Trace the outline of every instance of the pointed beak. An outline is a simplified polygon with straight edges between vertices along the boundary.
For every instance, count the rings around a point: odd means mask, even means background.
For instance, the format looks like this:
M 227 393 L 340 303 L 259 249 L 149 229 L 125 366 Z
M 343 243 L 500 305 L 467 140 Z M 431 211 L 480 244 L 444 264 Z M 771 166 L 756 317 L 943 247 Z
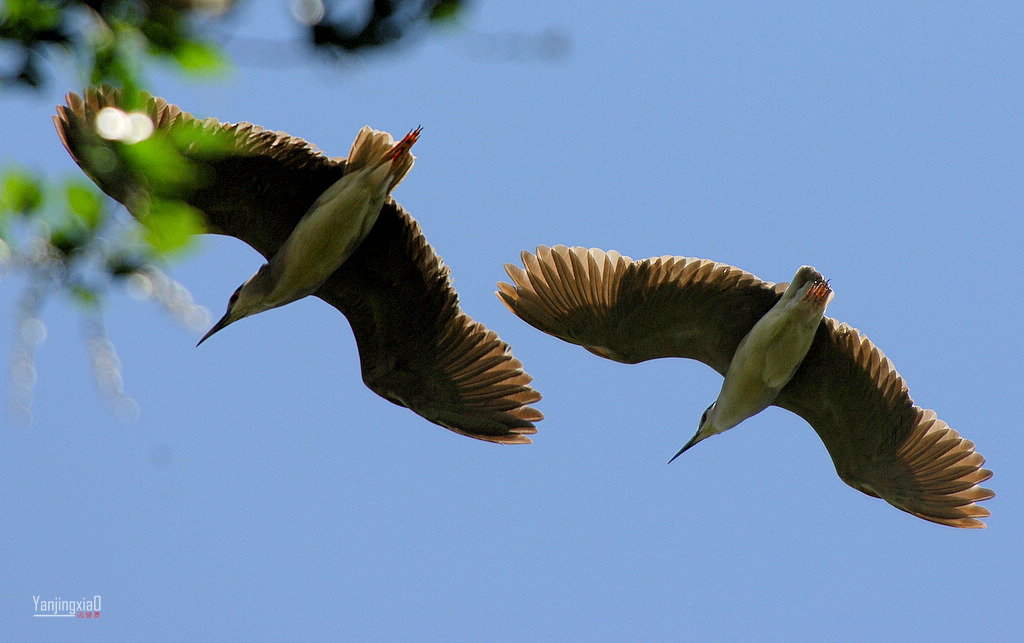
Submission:
M 234 320 L 230 319 L 230 310 L 207 332 L 197 344 L 197 347 L 214 334 L 228 325 Z
M 669 464 L 693 446 L 708 436 L 706 435 L 702 435 L 699 430 L 669 461 Z

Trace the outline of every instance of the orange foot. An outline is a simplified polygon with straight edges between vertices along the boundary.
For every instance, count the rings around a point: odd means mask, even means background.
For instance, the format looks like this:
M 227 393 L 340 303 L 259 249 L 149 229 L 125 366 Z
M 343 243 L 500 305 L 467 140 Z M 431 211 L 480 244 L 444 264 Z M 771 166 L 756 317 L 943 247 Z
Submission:
M 410 131 L 403 139 L 394 145 L 390 152 L 390 156 L 393 164 L 397 163 L 404 155 L 408 153 L 412 146 L 417 142 L 419 135 L 422 130 L 422 126 L 418 126 L 415 130 Z
M 807 292 L 804 299 L 813 303 L 819 306 L 828 301 L 828 295 L 832 292 L 828 280 L 815 282 Z

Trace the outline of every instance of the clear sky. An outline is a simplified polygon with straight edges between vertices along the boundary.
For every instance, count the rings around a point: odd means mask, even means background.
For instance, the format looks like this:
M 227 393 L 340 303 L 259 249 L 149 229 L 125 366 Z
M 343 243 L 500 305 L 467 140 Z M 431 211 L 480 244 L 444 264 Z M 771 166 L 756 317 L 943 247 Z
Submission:
M 399 134 L 422 123 L 416 166 L 395 193 L 451 268 L 465 310 L 508 340 L 545 397 L 533 446 L 503 447 L 458 436 L 384 400 L 363 386 L 350 327 L 337 311 L 313 297 L 243 321 L 196 349 L 199 332 L 183 330 L 158 305 L 116 292 L 105 315 L 121 360 L 126 391 L 141 407 L 137 422 L 119 422 L 95 387 L 76 309 L 56 298 L 45 307 L 31 428 L 0 426 L 0 638 L 6 641 L 51 640 L 897 640 L 1012 639 L 1024 632 L 1024 450 L 1020 434 L 1024 165 L 1024 7 L 1019 3 L 826 3 L 758 4 L 654 2 L 608 9 L 598 2 L 481 2 L 463 17 L 468 29 L 432 35 L 396 55 L 358 57 L 333 67 L 244 38 L 228 45 L 238 67 L 222 81 L 196 82 L 156 70 L 150 88 L 196 115 L 250 121 L 311 140 L 331 155 L 344 155 L 364 123 Z M 837 293 L 827 313 L 862 329 L 894 362 L 916 400 L 977 444 L 994 473 L 988 530 L 954 530 L 920 520 L 842 484 L 818 436 L 800 418 L 774 407 L 665 464 L 690 436 L 722 381 L 700 363 L 672 359 L 625 367 L 541 334 L 509 313 L 492 292 L 521 250 L 560 243 L 613 249 L 636 258 L 667 254 L 705 257 L 739 266 L 769 281 L 788 281 L 801 263 L 818 267 Z M 53 133 L 50 116 L 70 80 L 38 93 L 0 93 L 2 154 L 58 177 L 78 172 Z M 208 237 L 170 270 L 215 317 L 262 258 L 235 239 Z M 33 597 L 75 599 L 102 596 L 101 621 L 33 618 Z M 243 6 L 238 32 L 254 39 L 282 36 L 283 2 Z M 22 278 L 1 283 L 0 353 L 7 354 Z M 550 31 L 568 39 L 564 57 L 540 58 L 535 37 Z

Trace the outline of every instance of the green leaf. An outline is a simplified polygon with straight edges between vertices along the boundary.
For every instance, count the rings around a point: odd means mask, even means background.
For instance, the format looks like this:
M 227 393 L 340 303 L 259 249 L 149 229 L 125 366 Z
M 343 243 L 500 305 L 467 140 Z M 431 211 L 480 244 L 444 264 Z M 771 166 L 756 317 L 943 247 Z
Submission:
M 199 126 L 175 128 L 169 132 L 169 137 L 178 150 L 188 150 L 191 157 L 195 159 L 194 164 L 200 163 L 199 159 L 206 161 L 212 161 L 224 157 L 238 154 L 237 136 L 232 132 L 225 130 L 217 130 Z
M 122 19 L 109 19 L 106 23 L 108 29 L 103 31 L 100 37 L 88 44 L 92 54 L 92 63 L 89 72 L 90 84 L 97 85 L 106 83 L 126 88 L 138 87 L 143 62 L 141 47 L 144 38 L 136 27 Z
M 46 240 L 50 246 L 62 255 L 66 259 L 78 253 L 85 248 L 88 243 L 90 236 L 80 225 L 75 225 L 75 221 L 52 230 Z
M 101 220 L 103 202 L 98 192 L 89 184 L 79 181 L 69 181 L 66 185 L 66 197 L 70 213 L 89 229 L 93 230 L 97 228 Z
M 139 218 L 145 230 L 142 238 L 159 254 L 167 254 L 184 249 L 189 243 L 192 237 L 205 231 L 204 219 L 199 211 L 184 202 L 153 197 L 148 213 Z
M 15 37 L 24 38 L 28 32 L 32 34 L 51 30 L 59 24 L 61 17 L 61 12 L 59 8 L 51 3 L 37 0 L 7 0 L 4 10 L 4 20 L 15 30 Z
M 206 75 L 212 75 L 224 73 L 229 67 L 227 60 L 219 48 L 208 43 L 188 40 L 182 40 L 174 50 L 174 56 L 178 63 L 188 72 Z
M 434 5 L 430 12 L 429 19 L 432 22 L 448 22 L 456 20 L 463 7 L 463 3 L 458 0 L 442 0 Z
M 163 135 L 155 135 L 138 143 L 121 145 L 121 150 L 133 169 L 143 175 L 156 195 L 177 193 L 184 186 L 196 184 L 200 179 L 199 173 L 201 168 L 180 154 L 173 142 Z
M 140 271 L 145 263 L 142 259 L 132 254 L 128 254 L 122 249 L 113 254 L 109 255 L 105 257 L 105 269 L 113 278 L 122 278 L 136 273 Z
M 93 288 L 80 284 L 71 284 L 67 286 L 67 291 L 72 300 L 76 303 L 87 309 L 94 309 L 98 307 L 101 301 L 100 294 Z
M 0 202 L 4 211 L 16 212 L 26 215 L 39 208 L 43 199 L 43 194 L 40 180 L 35 176 L 27 171 L 19 168 L 15 168 L 5 172 L 2 176 L 2 188 L 0 188 Z

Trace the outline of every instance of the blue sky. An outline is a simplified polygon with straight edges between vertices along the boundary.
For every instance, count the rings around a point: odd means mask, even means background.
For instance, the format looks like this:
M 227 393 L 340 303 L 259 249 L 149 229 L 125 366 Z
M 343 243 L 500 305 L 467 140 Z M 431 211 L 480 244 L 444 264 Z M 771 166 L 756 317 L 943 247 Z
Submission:
M 545 397 L 533 446 L 502 447 L 457 436 L 379 398 L 362 385 L 352 332 L 337 311 L 312 298 L 247 319 L 195 348 L 200 333 L 184 330 L 156 305 L 115 292 L 105 316 L 121 359 L 126 391 L 142 409 L 137 422 L 121 423 L 95 388 L 76 310 L 56 298 L 45 307 L 31 428 L 0 427 L 0 632 L 5 640 L 793 640 L 1008 640 L 1023 632 L 1024 509 L 1019 418 L 1024 220 L 1024 8 L 1018 3 L 853 3 L 849 6 L 654 2 L 629 11 L 580 2 L 482 2 L 463 17 L 468 29 L 432 35 L 397 55 L 360 57 L 332 67 L 236 41 L 234 73 L 216 82 L 196 82 L 156 69 L 151 89 L 196 115 L 254 122 L 312 140 L 330 155 L 344 155 L 364 123 L 399 134 L 422 123 L 416 166 L 395 193 L 449 265 L 466 311 L 508 340 Z M 635 258 L 672 254 L 713 258 L 780 282 L 808 263 L 830 278 L 836 294 L 828 313 L 861 329 L 892 359 L 916 399 L 974 442 L 995 473 L 988 530 L 956 530 L 921 521 L 842 484 L 816 434 L 798 417 L 774 407 L 665 464 L 689 437 L 722 378 L 700 363 L 675 359 L 621 366 L 541 334 L 515 318 L 492 293 L 520 250 L 559 243 L 612 248 Z M 66 89 L 81 89 L 66 75 L 41 94 L 0 94 L 2 154 L 57 177 L 78 172 L 53 133 L 50 114 Z M 231 292 L 261 265 L 257 253 L 234 239 L 208 237 L 169 270 L 218 318 Z M 33 618 L 33 596 L 72 598 L 102 596 L 101 622 Z M 239 15 L 240 34 L 280 38 L 284 4 L 260 3 Z M 13 305 L 25 282 L 11 276 L 1 283 L 0 352 L 13 335 Z M 569 39 L 566 57 L 540 60 L 523 43 L 550 30 Z

